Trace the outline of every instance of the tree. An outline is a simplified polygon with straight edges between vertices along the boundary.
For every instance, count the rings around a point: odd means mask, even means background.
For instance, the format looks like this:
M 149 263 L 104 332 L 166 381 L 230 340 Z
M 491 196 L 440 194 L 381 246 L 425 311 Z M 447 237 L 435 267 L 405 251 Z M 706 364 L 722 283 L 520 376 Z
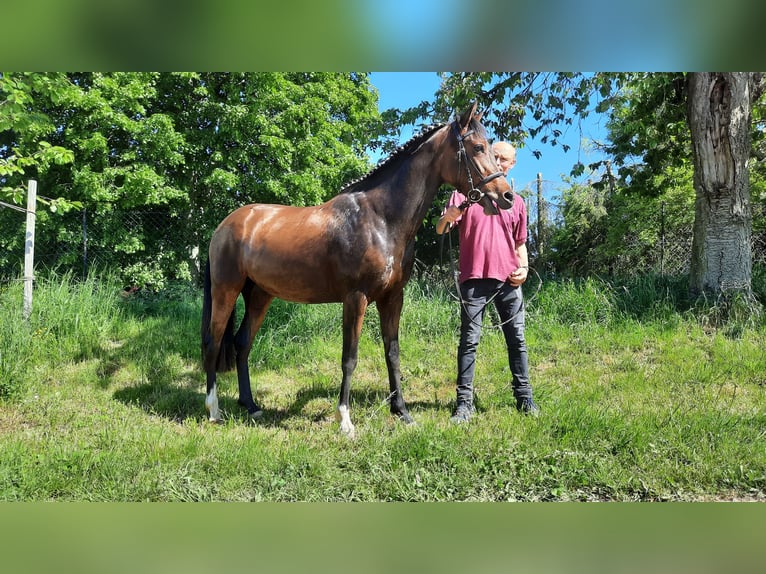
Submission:
M 38 177 L 52 166 L 71 163 L 75 157 L 71 151 L 63 147 L 52 144 L 47 140 L 55 136 L 56 126 L 47 115 L 35 107 L 34 103 L 50 103 L 61 101 L 68 92 L 70 85 L 64 74 L 0 73 L 0 198 L 21 205 L 26 187 L 26 179 Z M 57 202 L 66 207 L 71 205 L 63 198 Z
M 0 200 L 20 206 L 24 205 L 28 179 L 37 179 L 58 166 L 71 165 L 74 155 L 71 150 L 55 144 L 56 125 L 39 107 L 49 106 L 67 97 L 71 85 L 64 74 L 0 73 Z M 0 209 L 0 270 L 20 271 L 24 249 L 25 235 L 19 231 L 23 223 L 18 214 L 6 209 Z M 62 212 L 79 205 L 65 197 L 48 199 L 55 194 L 46 189 L 46 193 L 38 193 L 38 221 L 44 220 L 48 213 L 58 210 Z M 44 228 L 38 224 L 38 237 L 44 232 Z
M 99 229 L 92 225 L 89 237 L 91 251 L 99 250 L 106 264 L 119 267 L 127 283 L 160 283 L 170 277 L 190 278 L 214 226 L 233 209 L 249 202 L 275 202 L 299 205 L 321 202 L 338 192 L 342 185 L 370 168 L 363 148 L 380 126 L 375 95 L 366 74 L 316 73 L 72 73 L 0 76 L 0 167 L 7 166 L 2 184 L 10 189 L 23 189 L 23 178 L 37 177 L 44 194 L 79 202 L 89 215 L 100 219 Z M 38 227 L 39 242 L 80 247 L 79 213 L 50 219 Z M 59 151 L 72 161 L 55 164 L 48 159 Z M 126 213 L 132 215 L 128 229 L 121 223 Z M 40 158 L 25 163 L 15 158 Z
M 630 189 L 633 194 L 650 197 L 660 197 L 667 189 L 677 185 L 678 169 L 688 166 L 691 174 L 691 139 L 687 119 L 687 100 L 685 75 L 681 73 L 634 73 L 619 92 L 611 97 L 608 123 L 608 140 L 604 145 L 604 151 L 612 157 L 622 186 Z
M 609 228 L 607 224 L 606 196 L 602 191 L 588 185 L 578 184 L 570 181 L 568 187 L 562 191 L 561 199 L 562 203 L 560 225 L 553 230 L 550 240 L 550 252 L 545 257 L 545 261 L 560 273 L 579 275 L 597 272 L 604 267 L 604 256 L 599 252 L 605 241 Z
M 184 138 L 186 160 L 174 176 L 188 195 L 188 226 L 195 236 L 189 242 L 203 253 L 210 235 L 217 225 L 227 214 L 245 203 L 262 202 L 307 205 L 317 204 L 336 194 L 345 183 L 364 173 L 370 167 L 363 149 L 374 133 L 378 131 L 380 121 L 374 93 L 365 74 L 317 73 L 201 73 L 197 74 L 164 74 L 159 77 L 161 97 L 155 108 L 170 115 Z
M 331 197 L 348 181 L 360 175 L 369 168 L 363 151 L 379 121 L 374 93 L 365 74 L 313 73 L 202 73 L 162 75 L 160 79 L 162 96 L 154 108 L 174 117 L 176 128 L 184 135 L 186 160 L 176 176 L 187 190 L 193 211 L 205 214 L 204 226 L 211 229 L 229 212 L 247 202 L 273 202 L 300 205 L 316 204 Z
M 752 260 L 750 242 L 752 219 L 750 197 L 748 163 L 751 152 L 751 135 L 752 107 L 763 91 L 764 79 L 761 73 L 700 73 L 688 75 L 688 109 L 694 161 L 695 216 L 690 278 L 690 289 L 693 294 L 711 292 L 716 294 L 730 290 L 751 292 Z
M 610 254 L 610 267 L 617 271 L 634 269 L 655 269 L 665 273 L 687 273 L 694 214 L 693 166 L 691 156 L 691 137 L 687 121 L 687 95 L 685 74 L 680 73 L 635 73 L 610 100 L 607 141 L 603 145 L 604 152 L 610 156 L 617 169 L 612 195 L 609 202 L 606 244 L 600 249 Z

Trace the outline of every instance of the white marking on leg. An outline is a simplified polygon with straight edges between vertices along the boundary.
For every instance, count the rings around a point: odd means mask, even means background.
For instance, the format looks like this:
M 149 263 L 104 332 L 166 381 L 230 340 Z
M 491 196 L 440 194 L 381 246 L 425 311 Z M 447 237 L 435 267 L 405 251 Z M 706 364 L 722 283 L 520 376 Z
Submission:
M 206 397 L 205 404 L 207 410 L 209 414 L 209 422 L 218 422 L 221 420 L 220 413 L 217 396 L 217 387 L 213 385 L 213 387 Z
M 355 434 L 355 428 L 350 417 L 350 410 L 347 406 L 339 405 L 336 412 L 336 419 L 340 424 L 341 433 L 350 438 L 354 438 Z

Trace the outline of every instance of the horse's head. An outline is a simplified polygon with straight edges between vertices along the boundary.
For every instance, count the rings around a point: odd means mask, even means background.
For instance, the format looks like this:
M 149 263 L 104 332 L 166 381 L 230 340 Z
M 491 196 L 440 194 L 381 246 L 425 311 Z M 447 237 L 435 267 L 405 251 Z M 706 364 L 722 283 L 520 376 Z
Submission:
M 491 145 L 487 139 L 486 130 L 480 122 L 483 113 L 477 112 L 477 104 L 475 103 L 451 124 L 451 131 L 456 140 L 458 159 L 457 181 L 454 185 L 466 195 L 471 202 L 477 202 L 482 205 L 486 214 L 497 214 L 496 207 L 507 210 L 513 206 L 513 193 L 503 173 L 497 163 Z

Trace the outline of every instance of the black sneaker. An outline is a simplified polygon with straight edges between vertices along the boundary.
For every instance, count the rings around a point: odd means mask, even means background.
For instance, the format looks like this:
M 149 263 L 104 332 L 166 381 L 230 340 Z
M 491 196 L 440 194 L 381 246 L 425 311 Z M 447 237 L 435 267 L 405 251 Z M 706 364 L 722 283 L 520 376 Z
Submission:
M 461 424 L 468 423 L 474 414 L 474 410 L 472 406 L 467 404 L 458 404 L 450 420 L 453 424 Z
M 526 415 L 529 415 L 535 417 L 539 416 L 540 412 L 539 408 L 536 404 L 531 397 L 527 398 L 523 398 L 517 399 L 517 410 L 521 412 Z

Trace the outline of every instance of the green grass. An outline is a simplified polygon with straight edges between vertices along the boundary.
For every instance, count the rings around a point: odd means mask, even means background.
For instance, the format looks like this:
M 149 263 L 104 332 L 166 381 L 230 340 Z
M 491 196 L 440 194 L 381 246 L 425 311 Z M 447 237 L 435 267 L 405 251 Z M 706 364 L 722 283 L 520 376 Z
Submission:
M 539 419 L 521 417 L 514 409 L 502 336 L 496 329 L 487 329 L 480 345 L 476 381 L 480 412 L 470 425 L 455 427 L 448 422 L 454 399 L 454 370 L 458 325 L 457 303 L 439 286 L 412 283 L 408 288 L 400 335 L 405 398 L 418 425 L 406 427 L 390 417 L 387 404 L 388 386 L 375 308 L 368 310 L 352 391 L 351 414 L 358 431 L 355 441 L 341 437 L 333 417 L 339 389 L 341 342 L 339 305 L 300 306 L 275 301 L 250 356 L 255 398 L 266 408 L 264 417 L 253 425 L 237 405 L 236 375 L 220 376 L 220 401 L 226 419 L 219 426 L 206 422 L 204 377 L 199 368 L 200 293 L 185 288 L 122 299 L 114 282 L 58 277 L 37 283 L 32 318 L 21 321 L 21 285 L 10 285 L 0 292 L 0 500 L 203 501 L 693 500 L 764 499 L 766 488 L 766 329 L 761 315 L 740 314 L 722 323 L 717 306 L 701 307 L 684 300 L 684 281 L 646 277 L 622 284 L 600 280 L 546 282 L 528 304 L 527 330 L 533 387 L 543 412 Z

